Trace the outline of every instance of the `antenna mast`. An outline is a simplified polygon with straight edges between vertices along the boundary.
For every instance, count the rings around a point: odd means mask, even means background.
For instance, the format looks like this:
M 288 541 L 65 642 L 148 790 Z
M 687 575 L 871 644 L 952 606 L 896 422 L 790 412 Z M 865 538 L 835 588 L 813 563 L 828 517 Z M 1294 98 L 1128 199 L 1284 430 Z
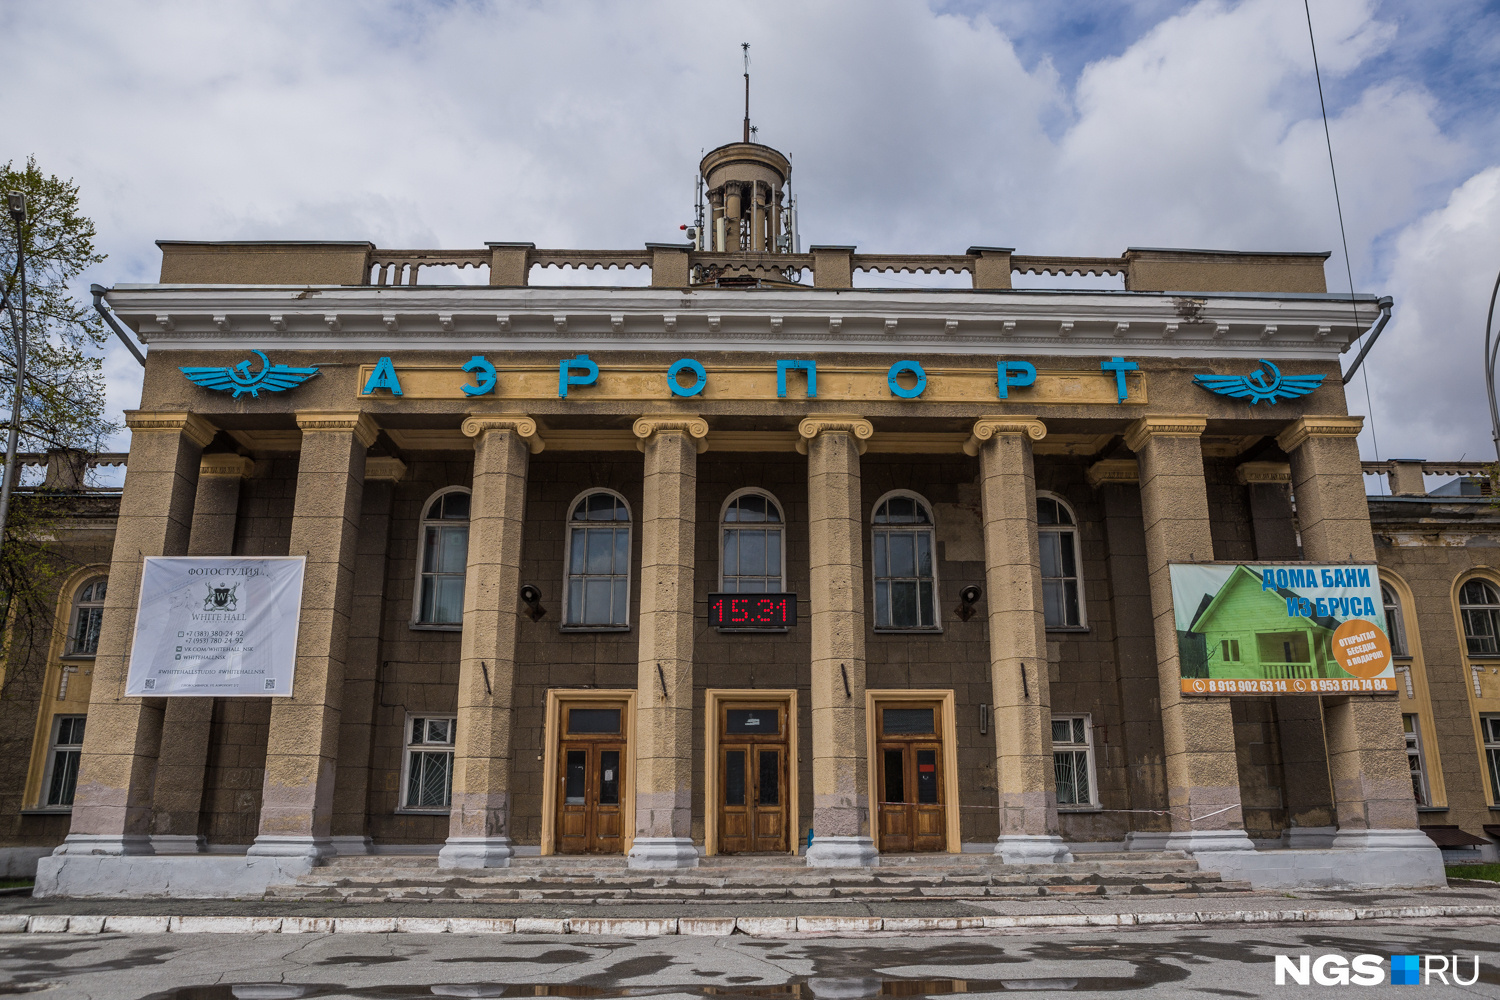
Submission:
M 746 41 L 742 46 L 744 73 L 745 95 L 745 115 L 743 125 L 743 141 L 747 144 L 751 142 L 751 129 L 749 111 L 749 74 L 748 69 L 749 63 L 748 52 L 750 44 Z

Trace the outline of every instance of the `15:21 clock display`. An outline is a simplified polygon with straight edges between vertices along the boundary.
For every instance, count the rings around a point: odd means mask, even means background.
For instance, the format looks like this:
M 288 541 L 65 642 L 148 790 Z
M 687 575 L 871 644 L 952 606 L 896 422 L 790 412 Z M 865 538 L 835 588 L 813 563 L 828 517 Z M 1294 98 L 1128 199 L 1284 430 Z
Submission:
M 797 595 L 785 593 L 739 594 L 718 593 L 709 595 L 708 604 L 709 624 L 714 627 L 737 629 L 779 629 L 797 625 Z

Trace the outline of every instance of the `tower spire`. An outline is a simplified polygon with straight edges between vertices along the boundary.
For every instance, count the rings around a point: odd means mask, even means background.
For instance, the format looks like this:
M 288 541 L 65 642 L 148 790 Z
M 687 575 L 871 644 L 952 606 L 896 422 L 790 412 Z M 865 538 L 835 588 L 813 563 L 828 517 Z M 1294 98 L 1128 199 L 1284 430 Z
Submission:
M 748 69 L 749 65 L 748 51 L 750 46 L 749 42 L 743 42 L 742 46 L 744 73 L 745 95 L 745 113 L 743 125 L 743 142 L 747 143 L 751 142 L 751 130 L 749 110 L 749 90 L 750 86 Z

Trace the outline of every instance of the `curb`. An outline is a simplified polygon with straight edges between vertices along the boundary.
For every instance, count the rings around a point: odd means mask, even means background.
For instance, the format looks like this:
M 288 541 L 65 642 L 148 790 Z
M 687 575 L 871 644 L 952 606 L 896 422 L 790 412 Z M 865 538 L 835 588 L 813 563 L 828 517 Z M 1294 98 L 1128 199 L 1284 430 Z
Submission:
M 772 939 L 808 935 L 922 934 L 1048 928 L 1330 922 L 1424 918 L 1500 918 L 1500 905 L 1427 906 L 1077 914 L 1047 914 L 947 917 L 864 917 L 840 916 L 660 918 L 516 918 L 124 916 L 0 915 L 0 934 L 37 933 L 58 934 L 263 933 L 384 934 L 390 933 L 519 934 L 567 934 L 626 937 L 747 935 Z

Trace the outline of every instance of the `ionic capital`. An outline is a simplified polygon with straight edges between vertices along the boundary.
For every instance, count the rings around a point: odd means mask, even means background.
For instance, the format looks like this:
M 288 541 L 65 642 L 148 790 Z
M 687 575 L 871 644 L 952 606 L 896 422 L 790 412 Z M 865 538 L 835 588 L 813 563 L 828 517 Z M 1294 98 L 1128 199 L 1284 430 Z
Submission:
M 1119 484 L 1139 483 L 1139 466 L 1136 459 L 1106 459 L 1093 463 L 1086 471 L 1086 480 L 1091 487 L 1096 488 L 1108 483 Z
M 172 412 L 132 410 L 125 412 L 125 423 L 133 431 L 178 431 L 198 447 L 205 447 L 212 441 L 218 429 L 202 417 L 192 413 L 180 411 Z
M 1140 452 L 1149 439 L 1156 437 L 1200 438 L 1206 429 L 1207 417 L 1192 415 L 1181 416 L 1151 416 L 1138 419 L 1127 428 L 1124 437 L 1124 442 L 1131 451 Z
M 1046 425 L 1034 416 L 989 416 L 980 418 L 974 425 L 969 440 L 962 446 L 965 453 L 971 456 L 977 456 L 985 443 L 998 435 L 1022 435 L 1033 441 L 1041 441 L 1047 433 Z
M 304 434 L 323 432 L 345 432 L 352 433 L 362 446 L 368 448 L 373 444 L 379 434 L 379 427 L 368 413 L 357 411 L 334 412 L 330 411 L 300 411 L 296 413 L 296 423 Z
M 798 427 L 799 438 L 796 446 L 799 453 L 806 455 L 808 451 L 808 443 L 821 434 L 829 432 L 845 432 L 854 437 L 860 454 L 865 452 L 868 440 L 874 435 L 873 425 L 863 417 L 834 414 L 815 414 L 807 417 L 801 421 Z
M 214 453 L 202 455 L 199 473 L 200 477 L 225 477 L 248 478 L 252 475 L 254 464 L 252 459 L 235 453 Z
M 1237 467 L 1235 474 L 1236 482 L 1242 485 L 1259 484 L 1286 484 L 1291 482 L 1290 463 L 1265 461 L 1244 462 Z
M 390 456 L 380 456 L 366 458 L 365 480 L 389 480 L 397 483 L 404 478 L 407 470 L 406 464 L 398 458 Z
M 543 451 L 545 445 L 538 433 L 538 426 L 535 419 L 525 414 L 484 414 L 471 414 L 461 425 L 462 432 L 468 437 L 477 438 L 487 431 L 496 430 L 510 430 L 525 442 L 532 454 L 537 454 Z
M 1283 451 L 1289 454 L 1313 437 L 1346 438 L 1355 438 L 1361 433 L 1364 420 L 1363 416 L 1304 416 L 1289 425 L 1277 436 L 1276 441 Z
M 698 453 L 704 453 L 708 448 L 707 436 L 710 428 L 705 419 L 695 414 L 649 414 L 636 419 L 632 428 L 634 435 L 638 438 L 637 445 L 638 450 L 645 452 L 647 442 L 656 434 L 665 431 L 680 431 L 692 439 Z

